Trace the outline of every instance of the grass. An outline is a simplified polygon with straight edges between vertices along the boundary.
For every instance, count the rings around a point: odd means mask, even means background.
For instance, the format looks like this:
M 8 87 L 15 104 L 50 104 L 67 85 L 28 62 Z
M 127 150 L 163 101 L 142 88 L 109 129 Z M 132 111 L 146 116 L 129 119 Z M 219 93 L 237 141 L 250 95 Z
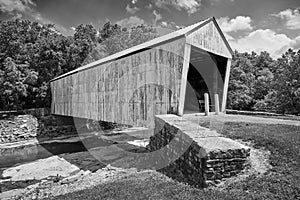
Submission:
M 217 188 L 197 189 L 187 185 L 175 181 L 155 171 L 143 171 L 138 173 L 127 175 L 103 184 L 96 186 L 92 188 L 56 197 L 55 199 L 122 199 L 126 200 L 145 199 L 173 200 L 202 199 L 280 199 L 300 199 L 300 127 L 284 125 L 269 125 L 257 124 L 235 123 L 226 123 L 222 133 L 233 139 L 239 139 L 245 141 L 250 141 L 258 148 L 265 148 L 271 152 L 270 158 L 270 162 L 272 169 L 262 176 L 251 176 L 236 183 L 227 185 L 225 189 L 221 190 Z
M 254 117 L 270 118 L 277 119 L 287 120 L 300 121 L 300 116 L 291 116 L 293 115 L 287 116 L 284 115 L 280 116 L 275 116 L 259 115 L 254 115 L 252 116 Z M 247 115 L 247 116 L 251 116 L 253 115 Z

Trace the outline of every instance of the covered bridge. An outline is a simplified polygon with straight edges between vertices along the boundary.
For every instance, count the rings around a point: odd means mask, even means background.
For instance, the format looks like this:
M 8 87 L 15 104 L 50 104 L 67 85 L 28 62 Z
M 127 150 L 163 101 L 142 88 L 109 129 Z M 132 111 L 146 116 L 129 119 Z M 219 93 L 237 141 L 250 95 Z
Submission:
M 51 114 L 98 120 L 138 126 L 153 127 L 155 115 L 164 114 L 176 114 L 181 116 L 185 113 L 198 112 L 203 112 L 202 103 L 204 99 L 204 93 L 209 93 L 212 111 L 214 107 L 213 98 L 215 94 L 219 94 L 221 111 L 225 110 L 229 77 L 232 55 L 232 51 L 214 17 L 195 24 L 112 55 L 76 69 L 51 80 L 52 99 Z

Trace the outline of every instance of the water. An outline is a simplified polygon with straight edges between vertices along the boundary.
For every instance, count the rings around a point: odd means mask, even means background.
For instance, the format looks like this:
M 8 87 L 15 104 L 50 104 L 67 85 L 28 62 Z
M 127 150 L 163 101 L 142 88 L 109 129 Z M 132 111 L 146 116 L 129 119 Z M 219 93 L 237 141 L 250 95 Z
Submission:
M 7 168 L 14 166 L 18 164 L 21 164 L 41 159 L 50 157 L 54 155 L 58 155 L 68 153 L 74 153 L 88 151 L 84 145 L 81 141 L 75 141 L 73 142 L 56 142 L 37 144 L 30 144 L 14 147 L 12 148 L 0 149 L 0 169 Z M 86 138 L 84 144 L 88 143 L 90 147 L 99 147 L 108 146 L 112 144 L 112 142 L 92 137 L 94 138 Z

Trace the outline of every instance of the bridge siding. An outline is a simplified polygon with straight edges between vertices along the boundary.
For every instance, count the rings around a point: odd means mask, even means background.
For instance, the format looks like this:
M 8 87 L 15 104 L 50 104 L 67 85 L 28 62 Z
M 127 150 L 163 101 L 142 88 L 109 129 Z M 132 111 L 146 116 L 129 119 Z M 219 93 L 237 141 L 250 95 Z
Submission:
M 197 30 L 193 32 L 189 35 L 187 37 L 187 43 L 197 47 L 199 48 L 224 57 L 228 58 L 232 58 L 232 55 L 225 42 L 222 33 L 220 33 L 217 26 L 214 22 L 215 21 L 210 21 L 209 23 Z
M 179 39 L 145 51 L 88 69 L 65 77 L 57 80 L 51 83 L 53 99 L 52 104 L 52 113 L 54 114 L 93 119 L 140 126 L 154 127 L 154 114 L 165 114 L 169 113 L 178 114 L 179 101 L 182 69 L 183 65 L 185 38 Z
M 232 50 L 230 48 L 214 19 L 183 37 L 174 41 L 162 44 L 156 47 L 106 63 L 95 66 L 64 77 L 51 82 L 52 98 L 52 114 L 63 115 L 107 121 L 138 126 L 154 127 L 154 115 L 159 114 L 182 114 L 184 102 L 186 82 L 180 83 L 187 77 L 182 77 L 182 71 L 188 72 L 188 64 L 185 64 L 183 70 L 183 58 L 189 59 L 189 55 L 184 55 L 185 47 L 191 45 L 221 56 L 229 58 L 227 63 L 230 63 Z M 225 108 L 227 94 L 229 71 L 226 75 L 223 95 L 222 112 Z

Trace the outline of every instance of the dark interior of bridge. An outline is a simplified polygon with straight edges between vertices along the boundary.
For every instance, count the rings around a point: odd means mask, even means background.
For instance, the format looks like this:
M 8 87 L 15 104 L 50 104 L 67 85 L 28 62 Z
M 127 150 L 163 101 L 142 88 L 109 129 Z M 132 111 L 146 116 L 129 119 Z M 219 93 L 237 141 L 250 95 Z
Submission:
M 219 95 L 220 106 L 221 106 L 223 93 L 224 84 L 226 69 L 227 62 L 227 58 L 213 54 L 195 47 L 192 47 L 191 52 L 189 68 L 187 79 L 186 93 L 185 97 L 184 114 L 195 113 L 204 113 L 204 94 L 207 93 L 209 94 L 210 108 L 211 111 L 214 111 L 215 107 L 214 102 L 214 93 Z

